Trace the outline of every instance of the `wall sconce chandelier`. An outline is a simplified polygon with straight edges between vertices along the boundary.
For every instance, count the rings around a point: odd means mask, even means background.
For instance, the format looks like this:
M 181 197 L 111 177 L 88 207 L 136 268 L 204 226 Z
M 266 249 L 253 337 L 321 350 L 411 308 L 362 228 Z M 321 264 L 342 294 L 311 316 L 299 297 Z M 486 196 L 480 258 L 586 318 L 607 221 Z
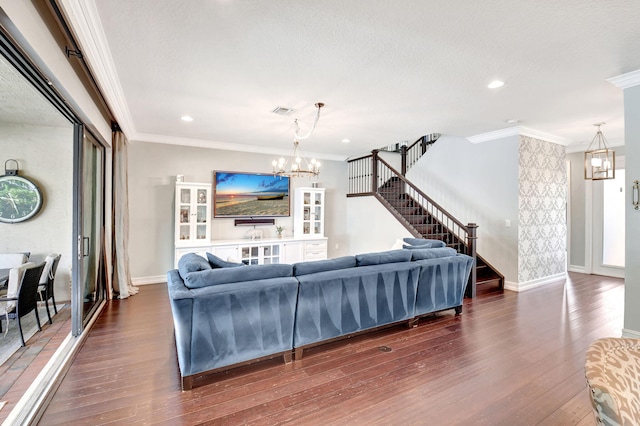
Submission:
M 585 152 L 585 179 L 593 180 L 615 179 L 615 151 L 608 147 L 606 139 L 599 128 L 606 123 L 605 122 L 593 124 L 598 128 L 597 132 L 588 148 Z
M 320 116 L 320 111 L 324 104 L 319 102 L 315 104 L 317 111 L 313 125 L 306 135 L 302 136 L 299 135 L 300 129 L 297 118 L 294 122 L 295 130 L 295 135 L 293 145 L 293 151 L 289 162 L 283 157 L 272 161 L 273 171 L 274 175 L 294 177 L 310 176 L 318 176 L 321 163 L 315 159 L 307 160 L 304 156 L 299 146 L 299 141 L 307 139 L 315 129 Z

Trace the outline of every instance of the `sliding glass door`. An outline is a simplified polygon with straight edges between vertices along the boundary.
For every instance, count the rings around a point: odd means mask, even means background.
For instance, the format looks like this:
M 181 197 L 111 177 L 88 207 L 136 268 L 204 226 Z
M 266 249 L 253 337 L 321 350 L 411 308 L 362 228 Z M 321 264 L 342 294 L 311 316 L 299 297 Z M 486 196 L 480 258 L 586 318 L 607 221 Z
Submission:
M 78 165 L 75 169 L 76 196 L 74 213 L 75 233 L 77 240 L 74 269 L 78 272 L 73 277 L 73 289 L 72 308 L 75 315 L 72 319 L 72 331 L 75 336 L 79 335 L 99 305 L 105 298 L 104 231 L 104 148 L 95 137 L 81 125 L 77 125 L 75 134 Z

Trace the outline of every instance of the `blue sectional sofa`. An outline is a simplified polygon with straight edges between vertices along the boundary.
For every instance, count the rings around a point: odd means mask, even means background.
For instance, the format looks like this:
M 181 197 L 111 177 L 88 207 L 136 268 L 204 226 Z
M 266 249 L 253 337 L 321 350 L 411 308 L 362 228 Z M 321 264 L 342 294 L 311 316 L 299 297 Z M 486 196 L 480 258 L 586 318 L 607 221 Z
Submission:
M 191 389 L 196 378 L 210 373 L 272 357 L 283 356 L 286 363 L 290 362 L 294 351 L 296 359 L 301 358 L 304 349 L 361 332 L 406 321 L 412 326 L 419 316 L 453 308 L 460 314 L 466 285 L 473 262 L 472 258 L 445 247 L 433 248 L 406 246 L 412 250 L 401 249 L 291 265 L 238 265 L 225 262 L 209 254 L 209 261 L 195 254 L 182 256 L 177 270 L 168 271 L 168 289 L 174 322 L 177 352 L 183 390 Z

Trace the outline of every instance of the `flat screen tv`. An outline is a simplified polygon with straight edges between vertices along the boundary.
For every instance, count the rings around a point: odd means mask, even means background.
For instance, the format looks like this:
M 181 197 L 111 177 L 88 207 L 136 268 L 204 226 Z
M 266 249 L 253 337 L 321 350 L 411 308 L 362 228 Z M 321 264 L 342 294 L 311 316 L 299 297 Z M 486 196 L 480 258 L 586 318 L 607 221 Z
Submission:
M 290 181 L 288 177 L 275 176 L 271 174 L 219 171 L 214 171 L 214 189 L 213 194 L 214 216 L 220 218 L 226 217 L 241 218 L 275 217 L 290 216 Z

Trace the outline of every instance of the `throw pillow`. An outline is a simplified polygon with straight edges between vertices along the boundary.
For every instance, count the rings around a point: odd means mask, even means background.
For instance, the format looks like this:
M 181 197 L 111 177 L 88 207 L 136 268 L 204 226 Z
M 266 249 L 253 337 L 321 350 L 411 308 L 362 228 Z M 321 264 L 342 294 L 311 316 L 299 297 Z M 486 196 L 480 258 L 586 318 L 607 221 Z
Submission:
M 219 257 L 207 252 L 206 255 L 208 260 L 211 267 L 212 268 L 220 268 L 235 267 L 244 266 L 244 264 L 242 263 L 237 263 L 226 261 L 220 258 Z
M 204 270 L 208 270 L 212 268 L 208 261 L 201 256 L 195 253 L 187 253 L 181 257 L 178 263 L 178 268 L 180 276 L 184 281 L 188 273 Z
M 293 269 L 292 265 L 284 264 L 271 264 L 269 265 L 257 265 L 245 266 L 241 268 L 223 268 L 211 269 L 207 271 L 201 271 L 190 273 L 185 280 L 185 286 L 191 289 L 206 287 L 210 286 L 240 282 L 261 280 L 273 278 L 292 277 Z
M 457 254 L 456 250 L 452 248 L 448 247 L 428 248 L 414 248 L 410 251 L 412 255 L 412 260 L 418 260 L 439 258 L 456 256 Z
M 447 245 L 443 241 L 439 240 L 406 237 L 402 239 L 406 243 L 411 246 L 422 246 L 422 248 L 431 248 L 444 247 Z M 406 246 L 403 248 L 407 248 Z

